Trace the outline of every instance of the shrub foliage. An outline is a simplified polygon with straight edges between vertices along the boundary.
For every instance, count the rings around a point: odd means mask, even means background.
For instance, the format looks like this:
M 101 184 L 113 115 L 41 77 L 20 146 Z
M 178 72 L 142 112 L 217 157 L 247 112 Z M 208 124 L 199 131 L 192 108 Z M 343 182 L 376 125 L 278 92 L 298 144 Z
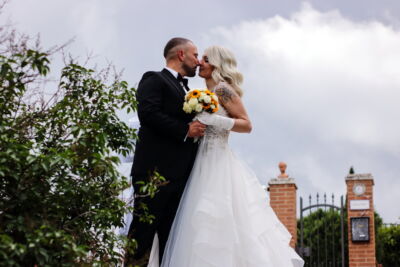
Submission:
M 17 37 L 16 32 L 8 31 L 2 27 L 0 39 L 0 266 L 46 266 L 115 265 L 120 257 L 117 247 L 128 245 L 122 239 L 114 234 L 111 229 L 122 225 L 123 214 L 130 208 L 116 196 L 129 185 L 116 168 L 119 161 L 117 154 L 126 155 L 134 150 L 134 142 L 137 137 L 134 129 L 130 129 L 117 115 L 118 111 L 125 109 L 129 112 L 134 112 L 136 108 L 135 90 L 108 69 L 99 72 L 69 61 L 63 69 L 58 83 L 50 83 L 54 88 L 46 88 L 44 81 L 50 70 L 50 53 L 30 44 L 30 40 L 25 37 Z M 154 188 L 150 185 L 146 189 L 154 192 Z

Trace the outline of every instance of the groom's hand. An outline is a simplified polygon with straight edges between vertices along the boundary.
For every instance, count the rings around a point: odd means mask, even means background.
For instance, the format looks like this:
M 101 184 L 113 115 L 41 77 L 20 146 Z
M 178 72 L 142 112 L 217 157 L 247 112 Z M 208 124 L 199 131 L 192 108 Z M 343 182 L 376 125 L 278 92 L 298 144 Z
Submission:
M 204 135 L 204 132 L 206 128 L 206 125 L 196 120 L 196 121 L 190 123 L 189 126 L 188 137 L 200 137 Z

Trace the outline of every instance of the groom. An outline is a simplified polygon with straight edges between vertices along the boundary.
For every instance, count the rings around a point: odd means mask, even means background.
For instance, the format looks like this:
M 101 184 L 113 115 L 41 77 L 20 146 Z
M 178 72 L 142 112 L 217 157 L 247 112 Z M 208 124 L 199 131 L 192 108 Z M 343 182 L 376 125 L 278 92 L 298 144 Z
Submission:
M 131 175 L 134 184 L 135 192 L 139 192 L 139 186 L 135 182 L 142 181 L 148 181 L 150 175 L 156 171 L 166 178 L 169 182 L 166 186 L 162 186 L 154 198 L 135 198 L 135 206 L 142 202 L 148 206 L 150 214 L 154 215 L 155 219 L 152 224 L 140 222 L 138 217 L 134 217 L 128 235 L 137 241 L 138 247 L 133 256 L 127 255 L 127 262 L 134 265 L 140 263 L 151 247 L 155 233 L 158 234 L 160 247 L 159 256 L 161 261 L 164 250 L 180 199 L 195 160 L 198 145 L 194 142 L 192 138 L 203 136 L 206 126 L 197 121 L 192 122 L 193 116 L 185 113 L 182 108 L 185 94 L 188 89 L 187 80 L 183 76 L 194 77 L 199 64 L 197 48 L 190 40 L 183 38 L 173 38 L 166 45 L 164 49 L 164 56 L 166 60 L 166 67 L 160 72 L 145 72 L 139 84 L 137 93 L 138 107 L 138 116 L 140 121 L 139 138 L 136 146 Z

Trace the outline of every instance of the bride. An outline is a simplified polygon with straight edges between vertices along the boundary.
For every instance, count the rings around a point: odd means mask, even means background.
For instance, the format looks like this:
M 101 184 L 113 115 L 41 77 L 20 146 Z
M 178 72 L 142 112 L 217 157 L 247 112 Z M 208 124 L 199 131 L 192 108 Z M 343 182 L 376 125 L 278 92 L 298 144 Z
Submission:
M 208 125 L 205 135 L 201 141 L 196 160 L 179 206 L 162 259 L 161 267 L 276 267 L 303 266 L 304 262 L 289 245 L 291 235 L 279 220 L 270 206 L 266 194 L 254 173 L 240 160 L 236 157 L 229 147 L 228 140 L 230 131 L 245 133 L 251 132 L 252 127 L 249 118 L 241 100 L 242 92 L 240 85 L 243 79 L 236 67 L 236 61 L 232 53 L 224 47 L 213 46 L 205 50 L 200 65 L 199 76 L 205 79 L 207 87 L 217 95 L 220 103 L 219 109 L 216 114 L 202 113 L 197 117 L 200 122 Z M 156 237 L 150 259 L 149 266 L 154 267 L 159 266 Z

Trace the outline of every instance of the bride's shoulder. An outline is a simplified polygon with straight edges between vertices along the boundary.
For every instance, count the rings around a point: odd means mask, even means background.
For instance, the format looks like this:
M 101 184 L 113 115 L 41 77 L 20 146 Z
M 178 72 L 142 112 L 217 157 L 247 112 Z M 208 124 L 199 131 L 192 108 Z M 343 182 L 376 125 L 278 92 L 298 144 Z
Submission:
M 234 98 L 239 96 L 231 85 L 224 81 L 220 81 L 216 86 L 214 91 L 217 96 L 222 103 L 226 103 L 232 100 Z

